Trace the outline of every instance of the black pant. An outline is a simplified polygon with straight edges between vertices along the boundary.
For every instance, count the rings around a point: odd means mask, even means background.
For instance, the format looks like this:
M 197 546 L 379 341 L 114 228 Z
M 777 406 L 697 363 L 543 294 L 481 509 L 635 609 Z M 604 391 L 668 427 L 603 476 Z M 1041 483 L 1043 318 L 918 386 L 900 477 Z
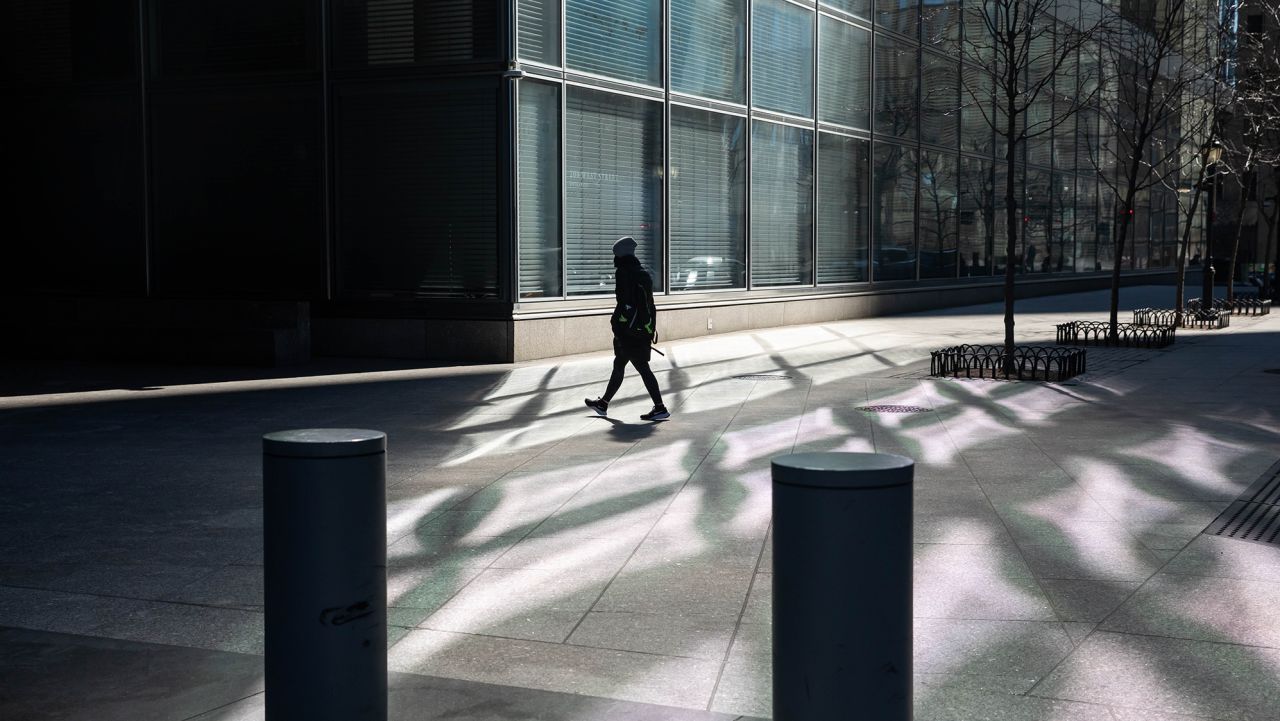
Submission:
M 631 360 L 631 364 L 636 368 L 655 406 L 663 405 L 657 380 L 649 366 L 647 361 Z M 609 402 L 617 392 L 622 382 L 625 369 L 628 359 L 615 355 L 612 373 L 605 392 L 602 398 L 605 402 Z

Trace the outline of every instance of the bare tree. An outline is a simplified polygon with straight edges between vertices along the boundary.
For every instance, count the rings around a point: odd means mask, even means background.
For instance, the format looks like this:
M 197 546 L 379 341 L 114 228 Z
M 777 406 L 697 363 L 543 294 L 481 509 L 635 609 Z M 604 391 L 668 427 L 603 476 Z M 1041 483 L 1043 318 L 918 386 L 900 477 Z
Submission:
M 1188 152 L 1184 139 L 1201 135 L 1187 123 L 1189 105 L 1212 98 L 1200 115 L 1212 140 L 1221 124 L 1221 110 L 1229 101 L 1231 86 L 1222 79 L 1224 39 L 1215 6 L 1196 0 L 1166 0 L 1125 4 L 1123 15 L 1110 19 L 1100 47 L 1104 58 L 1102 121 L 1108 135 L 1114 135 L 1114 142 L 1101 144 L 1091 156 L 1096 168 L 1116 171 L 1098 173 L 1118 202 L 1115 251 L 1109 313 L 1111 338 L 1117 337 L 1120 277 L 1137 198 L 1157 187 L 1177 187 L 1182 177 L 1192 169 L 1200 154 Z M 1185 261 L 1185 244 L 1178 261 L 1180 283 Z
M 1014 287 L 1017 269 L 1019 216 L 1016 180 L 1018 164 L 1030 141 L 1046 136 L 1073 117 L 1092 98 L 1080 96 L 1079 87 L 1061 88 L 1059 94 L 1076 99 L 1061 112 L 1042 111 L 1052 105 L 1055 78 L 1075 76 L 1063 71 L 1074 67 L 1079 49 L 1099 32 L 1102 16 L 1088 12 L 1074 13 L 1080 4 L 1063 4 L 1074 11 L 1071 17 L 1057 17 L 1058 0 L 987 0 L 982 4 L 966 5 L 963 49 L 970 62 L 993 69 L 993 75 L 981 74 L 962 77 L 964 107 L 976 110 L 992 131 L 1003 154 L 1007 169 L 1003 190 L 1005 210 L 1004 324 L 1005 371 L 1012 372 L 1014 344 Z
M 1191 234 L 1206 186 L 1216 189 L 1223 145 L 1224 128 L 1229 118 L 1229 106 L 1235 91 L 1230 80 L 1229 28 L 1215 0 L 1186 0 L 1179 36 L 1182 46 L 1174 61 L 1180 63 L 1182 97 L 1168 99 L 1176 114 L 1173 120 L 1176 124 L 1168 135 L 1169 150 L 1175 159 L 1169 165 L 1177 171 L 1157 173 L 1164 187 L 1175 190 L 1182 232 L 1178 246 L 1174 305 L 1177 323 L 1181 323 L 1185 294 L 1185 275 L 1191 243 Z M 1210 252 L 1206 247 L 1204 263 L 1208 264 Z

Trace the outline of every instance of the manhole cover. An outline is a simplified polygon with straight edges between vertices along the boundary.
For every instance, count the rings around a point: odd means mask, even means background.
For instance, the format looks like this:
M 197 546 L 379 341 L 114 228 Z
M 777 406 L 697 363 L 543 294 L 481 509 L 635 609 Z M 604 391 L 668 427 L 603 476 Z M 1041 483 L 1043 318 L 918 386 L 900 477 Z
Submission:
M 733 379 L 739 380 L 758 381 L 771 381 L 790 380 L 791 376 L 780 374 L 749 374 L 733 376 Z
M 883 405 L 874 405 L 857 407 L 856 409 L 864 412 L 881 413 L 919 413 L 930 412 L 934 409 L 924 407 L 905 405 L 898 405 L 887 404 Z

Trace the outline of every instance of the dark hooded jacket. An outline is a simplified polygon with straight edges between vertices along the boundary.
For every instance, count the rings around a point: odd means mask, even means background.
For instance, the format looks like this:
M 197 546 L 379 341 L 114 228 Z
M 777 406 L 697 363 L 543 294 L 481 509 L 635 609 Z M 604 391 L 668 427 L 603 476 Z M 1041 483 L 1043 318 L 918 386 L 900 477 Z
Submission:
M 656 311 L 652 293 L 653 285 L 652 278 L 634 255 L 615 256 L 615 290 L 616 304 L 611 321 L 614 339 L 615 355 L 631 360 L 647 362 L 650 358 L 650 347 L 656 336 Z

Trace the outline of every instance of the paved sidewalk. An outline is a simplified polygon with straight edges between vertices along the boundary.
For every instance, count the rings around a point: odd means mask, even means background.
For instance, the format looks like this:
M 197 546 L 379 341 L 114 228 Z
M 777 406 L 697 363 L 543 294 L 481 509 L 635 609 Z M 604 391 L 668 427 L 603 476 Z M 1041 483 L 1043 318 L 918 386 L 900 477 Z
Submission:
M 581 405 L 602 391 L 611 359 L 598 353 L 519 365 L 357 371 L 350 363 L 315 364 L 305 376 L 209 381 L 219 371 L 166 369 L 162 386 L 133 370 L 84 365 L 22 370 L 26 390 L 0 398 L 0 628 L 0 718 L 261 719 L 261 433 L 313 426 L 377 428 L 388 432 L 392 711 L 394 719 L 718 720 L 770 716 L 770 457 L 795 451 L 883 451 L 915 458 L 915 717 L 919 720 L 1274 720 L 1280 699 L 1280 547 L 1201 535 L 1205 526 L 1280 458 L 1280 376 L 1262 371 L 1280 367 L 1280 316 L 1236 317 L 1225 331 L 1182 331 L 1166 350 L 1089 350 L 1089 374 L 1062 384 L 928 379 L 928 350 L 960 342 L 995 342 L 1003 335 L 998 305 L 774 329 L 665 344 L 654 364 L 674 419 L 657 425 L 638 421 L 649 402 L 633 373 L 603 420 Z M 1054 321 L 1104 317 L 1105 291 L 1019 302 L 1019 341 L 1052 344 Z M 1121 295 L 1126 307 L 1168 306 L 1171 288 L 1130 288 Z M 878 403 L 920 406 L 928 412 L 897 414 L 859 410 Z M 788 376 L 777 380 L 737 380 L 744 373 Z

